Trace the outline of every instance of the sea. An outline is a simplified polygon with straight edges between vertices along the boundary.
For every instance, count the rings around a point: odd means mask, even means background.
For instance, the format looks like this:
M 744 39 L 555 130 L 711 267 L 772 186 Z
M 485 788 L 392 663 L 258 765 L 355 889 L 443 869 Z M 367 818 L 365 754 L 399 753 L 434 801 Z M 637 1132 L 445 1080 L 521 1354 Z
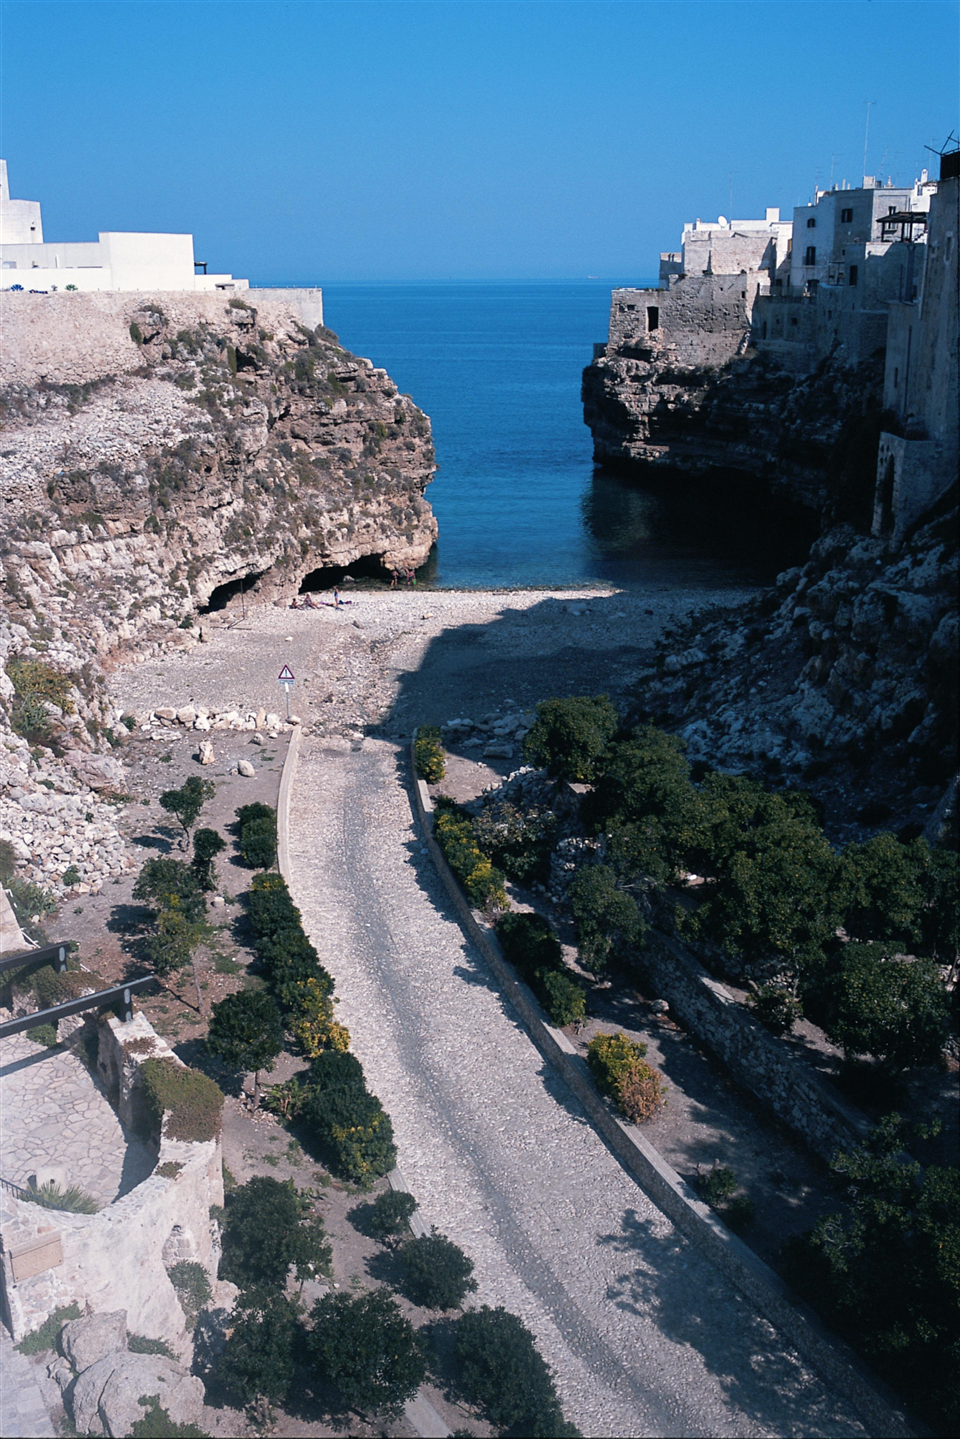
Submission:
M 723 486 L 693 489 L 675 481 L 651 486 L 630 482 L 593 466 L 591 436 L 584 424 L 580 398 L 581 370 L 591 361 L 593 343 L 606 338 L 611 291 L 617 285 L 651 285 L 654 281 L 629 278 L 579 281 L 324 285 L 324 321 L 346 348 L 384 369 L 431 419 L 439 471 L 426 492 L 439 524 L 439 542 L 419 578 L 422 583 L 457 589 L 610 585 L 663 589 L 679 587 L 713 589 L 768 582 L 791 557 L 767 535 L 755 534 L 725 497 Z

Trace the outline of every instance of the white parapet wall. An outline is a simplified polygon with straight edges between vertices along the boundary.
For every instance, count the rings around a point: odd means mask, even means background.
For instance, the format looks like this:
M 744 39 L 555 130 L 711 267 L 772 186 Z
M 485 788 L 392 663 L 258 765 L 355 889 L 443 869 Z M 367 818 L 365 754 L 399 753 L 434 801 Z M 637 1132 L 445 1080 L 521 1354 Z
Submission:
M 223 1204 L 221 1140 L 190 1142 L 161 1137 L 155 1171 L 133 1190 L 91 1216 L 42 1207 L 19 1197 L 6 1186 L 0 1193 L 0 1255 L 4 1317 L 16 1342 L 40 1326 L 56 1309 L 75 1304 L 89 1312 L 126 1310 L 129 1331 L 169 1342 L 184 1357 L 191 1349 L 185 1318 L 167 1270 L 182 1259 L 201 1264 L 214 1287 L 219 1259 L 219 1228 L 209 1209 Z M 120 1119 L 130 1125 L 140 1065 L 148 1057 L 182 1063 L 141 1013 L 125 1024 L 111 1014 L 99 1023 L 99 1072 L 116 1104 Z

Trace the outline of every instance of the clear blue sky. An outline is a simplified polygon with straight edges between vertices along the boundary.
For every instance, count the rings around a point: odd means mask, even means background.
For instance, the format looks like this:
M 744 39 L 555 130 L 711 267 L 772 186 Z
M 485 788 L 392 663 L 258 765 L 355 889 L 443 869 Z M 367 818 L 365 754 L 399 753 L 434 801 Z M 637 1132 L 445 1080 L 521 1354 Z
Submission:
M 418 3 L 414 0 L 341 3 L 40 3 L 2 4 L 2 147 L 14 196 L 42 200 L 46 239 L 93 239 L 99 229 L 193 231 L 198 255 L 213 267 L 256 279 L 311 281 L 602 277 L 655 274 L 658 251 L 676 246 L 683 220 L 731 213 L 743 217 L 809 200 L 813 185 L 862 176 L 866 102 L 872 100 L 867 169 L 908 183 L 930 158 L 923 149 L 957 126 L 958 5 L 841 0 L 830 3 L 686 3 Z

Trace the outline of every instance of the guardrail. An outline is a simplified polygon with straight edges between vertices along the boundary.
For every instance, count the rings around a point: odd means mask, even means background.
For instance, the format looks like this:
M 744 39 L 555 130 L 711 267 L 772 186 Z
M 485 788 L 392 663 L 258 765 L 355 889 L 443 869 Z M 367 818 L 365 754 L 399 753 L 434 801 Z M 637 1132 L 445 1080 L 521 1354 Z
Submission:
M 60 972 L 66 972 L 68 952 L 75 946 L 76 941 L 64 941 L 36 949 L 25 951 L 12 955 L 6 955 L 0 958 L 0 972 L 13 968 L 21 967 L 34 962 L 38 963 L 52 960 L 56 961 Z
M 0 1039 L 46 1024 L 56 1025 L 60 1019 L 89 1009 L 109 1006 L 119 1001 L 123 1004 L 125 1022 L 132 1020 L 132 996 L 147 986 L 158 982 L 156 976 L 150 975 L 101 991 L 86 995 L 50 1008 L 0 1024 Z

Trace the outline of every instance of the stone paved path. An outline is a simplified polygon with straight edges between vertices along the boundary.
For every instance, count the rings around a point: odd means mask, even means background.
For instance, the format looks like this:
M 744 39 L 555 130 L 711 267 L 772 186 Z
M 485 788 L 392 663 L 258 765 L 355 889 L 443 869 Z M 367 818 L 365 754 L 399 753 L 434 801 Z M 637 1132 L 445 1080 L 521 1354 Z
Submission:
M 532 1328 L 556 1378 L 568 1417 L 590 1435 L 862 1435 L 867 1431 L 727 1281 L 684 1240 L 617 1163 L 522 1030 L 444 903 L 444 896 L 414 829 L 393 746 L 367 739 L 362 751 L 332 756 L 313 738 L 305 742 L 291 812 L 293 887 L 311 937 L 338 983 L 339 1011 L 371 1083 L 392 1114 L 401 1168 L 427 1219 L 461 1245 L 475 1260 L 479 1302 L 508 1306 Z
M 15 1350 L 10 1337 L 5 1329 L 0 1328 L 0 1434 L 5 1439 L 45 1439 L 58 1433 L 47 1410 L 36 1377 L 34 1366 L 26 1356 Z
M 14 1035 L 0 1042 L 0 1176 L 26 1188 L 29 1176 L 40 1171 L 59 1171 L 61 1184 L 77 1184 L 104 1206 L 148 1177 L 153 1165 L 152 1150 L 124 1131 L 109 1103 L 77 1056 L 69 1050 L 52 1050 L 32 1042 L 26 1035 Z

